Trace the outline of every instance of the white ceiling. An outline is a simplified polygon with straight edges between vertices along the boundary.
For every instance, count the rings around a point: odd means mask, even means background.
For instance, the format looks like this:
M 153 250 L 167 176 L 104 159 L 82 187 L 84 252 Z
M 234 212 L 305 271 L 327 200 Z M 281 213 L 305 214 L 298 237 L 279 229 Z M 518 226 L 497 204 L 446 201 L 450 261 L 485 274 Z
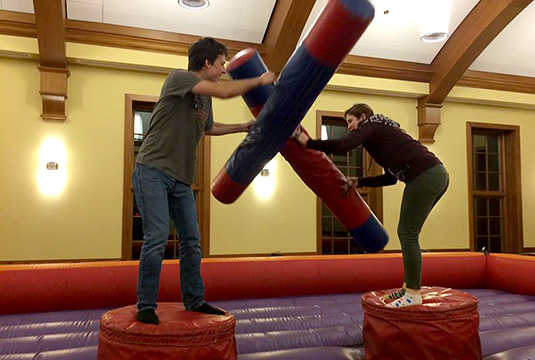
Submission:
M 375 7 L 375 18 L 350 53 L 354 55 L 365 56 L 430 64 L 444 43 L 423 43 L 420 39 L 419 21 L 420 15 L 418 11 L 420 2 L 429 0 L 371 0 Z M 450 19 L 450 34 L 454 31 L 464 18 L 478 2 L 478 0 L 452 0 Z M 306 33 L 329 0 L 317 0 L 312 12 L 308 20 L 302 35 Z M 388 9 L 388 14 L 383 13 Z
M 67 0 L 67 13 L 69 19 L 102 22 L 109 24 L 122 25 L 201 36 L 211 36 L 225 39 L 256 43 L 262 43 L 265 32 L 276 0 L 212 0 L 209 8 L 202 10 L 187 10 L 178 5 L 177 0 Z
M 67 15 L 69 19 L 99 22 L 202 36 L 211 36 L 224 39 L 256 43 L 262 43 L 276 0 L 212 0 L 209 8 L 197 11 L 183 9 L 177 4 L 177 0 L 67 0 Z M 375 18 L 356 46 L 352 49 L 351 54 L 365 56 L 430 64 L 444 43 L 424 43 L 419 40 L 419 2 L 428 0 L 371 0 L 377 10 Z M 469 69 L 516 75 L 535 77 L 535 2 L 530 5 L 508 25 L 474 62 Z M 478 2 L 478 0 L 451 0 L 450 28 L 450 35 Z M 33 0 L 0 0 L 0 9 L 23 12 L 33 13 Z M 308 30 L 328 0 L 317 0 L 303 32 L 302 37 Z

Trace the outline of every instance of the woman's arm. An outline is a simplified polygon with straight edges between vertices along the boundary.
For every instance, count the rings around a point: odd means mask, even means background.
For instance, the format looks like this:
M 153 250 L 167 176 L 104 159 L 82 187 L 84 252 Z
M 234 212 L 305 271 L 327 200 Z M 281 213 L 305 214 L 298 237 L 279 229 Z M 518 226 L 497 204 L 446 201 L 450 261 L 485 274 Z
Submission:
M 299 134 L 298 141 L 309 149 L 321 151 L 329 154 L 333 154 L 345 153 L 364 143 L 372 134 L 372 127 L 370 126 L 363 125 L 346 136 L 340 139 L 322 140 L 317 140 L 307 139 L 306 143 L 302 137 L 307 135 Z
M 393 185 L 397 183 L 397 178 L 387 170 L 385 170 L 385 174 L 377 176 L 369 177 L 362 177 L 358 178 L 358 183 L 357 187 L 380 187 Z

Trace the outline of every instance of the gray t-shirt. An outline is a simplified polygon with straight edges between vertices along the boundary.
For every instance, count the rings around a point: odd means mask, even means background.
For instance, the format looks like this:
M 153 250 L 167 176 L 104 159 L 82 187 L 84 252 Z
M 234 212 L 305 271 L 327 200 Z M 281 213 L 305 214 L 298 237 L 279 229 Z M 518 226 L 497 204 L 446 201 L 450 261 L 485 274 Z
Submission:
M 180 70 L 175 70 L 168 76 L 163 85 L 159 99 L 154 109 L 149 128 L 137 157 L 136 162 L 163 170 L 174 178 L 181 182 L 191 185 L 194 179 L 196 147 L 205 130 L 210 129 L 213 125 L 213 118 L 211 97 L 193 94 L 191 90 L 201 79 L 191 72 Z

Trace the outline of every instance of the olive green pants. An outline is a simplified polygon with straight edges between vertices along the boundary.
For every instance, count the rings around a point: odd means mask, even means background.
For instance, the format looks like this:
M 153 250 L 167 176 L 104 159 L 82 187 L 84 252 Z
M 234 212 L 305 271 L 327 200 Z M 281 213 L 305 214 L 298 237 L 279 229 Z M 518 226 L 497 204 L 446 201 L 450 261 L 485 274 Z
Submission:
M 421 174 L 415 179 L 407 183 L 403 195 L 399 222 L 398 227 L 398 236 L 400 240 L 402 249 L 405 280 L 408 289 L 420 289 L 421 285 L 421 279 L 422 257 L 419 242 L 419 235 L 424 223 L 433 207 L 446 191 L 449 183 L 449 176 L 444 166 L 440 164 L 427 170 Z

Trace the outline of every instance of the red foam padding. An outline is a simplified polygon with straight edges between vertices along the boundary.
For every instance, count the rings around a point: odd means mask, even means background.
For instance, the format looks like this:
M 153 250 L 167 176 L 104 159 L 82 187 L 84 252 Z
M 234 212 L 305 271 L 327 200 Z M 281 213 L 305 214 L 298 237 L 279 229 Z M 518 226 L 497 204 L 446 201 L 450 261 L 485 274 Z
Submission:
M 233 203 L 243 192 L 247 186 L 239 183 L 233 180 L 228 174 L 226 167 L 223 167 L 213 181 L 211 191 L 215 198 L 222 203 L 227 204 Z
M 386 294 L 387 290 L 373 292 L 364 294 L 362 298 L 362 307 L 364 312 L 363 331 L 363 340 L 366 360 L 383 360 L 387 359 L 406 360 L 449 360 L 453 359 L 474 360 L 482 359 L 482 352 L 478 329 L 479 325 L 479 314 L 477 308 L 477 299 L 473 295 L 457 290 L 438 287 L 422 287 L 423 304 L 419 306 L 392 309 L 385 306 L 382 296 Z M 442 344 L 447 346 L 436 346 Z
M 237 358 L 236 344 L 234 336 L 235 328 L 235 318 L 230 314 L 219 316 L 186 311 L 181 303 L 160 303 L 156 311 L 160 319 L 160 326 L 148 325 L 136 321 L 136 309 L 134 305 L 106 312 L 101 318 L 100 325 L 98 355 L 98 360 L 147 360 L 172 359 L 195 360 L 212 359 L 233 360 Z
M 528 295 L 535 295 L 535 282 L 533 281 L 535 272 L 535 257 L 529 256 L 505 254 L 492 254 L 488 256 L 487 269 L 487 280 L 489 288 L 499 289 L 514 293 Z
M 447 254 L 424 254 L 422 266 L 422 285 L 450 287 L 461 289 L 478 289 L 487 287 L 486 278 L 487 257 L 481 253 L 449 253 Z
M 337 218 L 343 226 L 349 229 L 356 229 L 365 223 L 371 215 L 371 211 L 357 191 L 350 191 L 347 195 L 343 195 L 347 178 L 330 159 L 325 153 L 309 149 L 302 146 L 294 139 L 289 139 L 281 151 L 281 155 L 284 157 L 307 186 L 318 196 Z M 309 137 L 305 129 L 301 130 Z
M 201 269 L 206 289 L 206 299 L 211 300 L 275 297 L 338 293 L 364 292 L 378 289 L 398 287 L 404 282 L 401 254 L 377 254 L 379 255 L 316 256 L 204 259 Z M 136 290 L 138 262 L 125 262 L 37 265 L 4 265 L 0 269 L 0 313 L 20 313 L 74 309 L 87 309 L 125 306 L 136 302 Z M 436 285 L 460 288 L 485 288 L 485 256 L 477 253 L 424 253 L 423 268 L 423 285 Z M 160 285 L 159 302 L 180 302 L 178 261 L 164 261 Z
M 372 18 L 365 19 L 357 18 L 339 1 L 329 1 L 311 29 L 304 41 L 305 46 L 312 56 L 320 62 L 333 67 L 338 67 L 342 61 L 354 46 L 356 41 L 360 38 L 372 20 Z

